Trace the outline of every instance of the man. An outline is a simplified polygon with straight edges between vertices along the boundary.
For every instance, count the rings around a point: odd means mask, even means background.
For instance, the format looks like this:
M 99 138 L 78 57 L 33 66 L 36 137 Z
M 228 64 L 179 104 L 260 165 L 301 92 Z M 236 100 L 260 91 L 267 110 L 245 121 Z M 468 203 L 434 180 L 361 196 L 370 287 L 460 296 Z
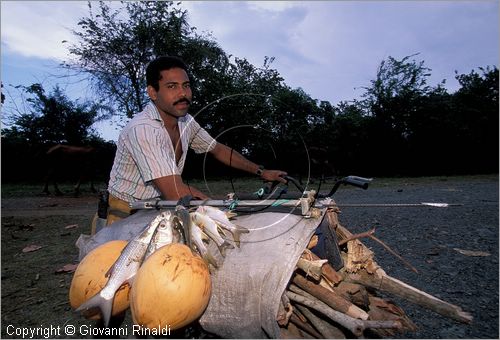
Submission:
M 287 173 L 279 170 L 268 170 L 250 161 L 234 150 L 216 141 L 187 113 L 192 100 L 192 93 L 186 65 L 180 58 L 163 56 L 156 59 L 149 64 L 146 71 L 147 91 L 151 101 L 142 112 L 138 114 L 128 123 L 119 136 L 116 154 L 110 176 L 108 189 L 110 206 L 107 225 L 126 216 L 130 211 L 128 203 L 138 200 L 160 197 L 167 200 L 176 200 L 187 195 L 203 199 L 209 198 L 196 188 L 186 185 L 181 177 L 189 147 L 198 153 L 210 153 L 219 161 L 234 168 L 258 175 L 264 180 L 286 182 L 283 177 Z

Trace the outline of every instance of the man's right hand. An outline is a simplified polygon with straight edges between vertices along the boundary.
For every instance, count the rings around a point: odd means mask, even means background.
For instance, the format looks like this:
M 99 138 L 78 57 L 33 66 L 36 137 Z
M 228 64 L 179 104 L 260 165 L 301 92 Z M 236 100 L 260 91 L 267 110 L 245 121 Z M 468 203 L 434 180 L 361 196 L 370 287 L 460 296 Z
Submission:
M 184 196 L 191 195 L 192 197 L 202 199 L 200 200 L 208 199 L 209 197 L 197 189 L 191 186 L 186 185 L 183 181 L 181 176 L 177 175 L 171 175 L 154 179 L 153 182 L 158 189 L 162 193 L 162 197 L 166 200 L 177 200 Z

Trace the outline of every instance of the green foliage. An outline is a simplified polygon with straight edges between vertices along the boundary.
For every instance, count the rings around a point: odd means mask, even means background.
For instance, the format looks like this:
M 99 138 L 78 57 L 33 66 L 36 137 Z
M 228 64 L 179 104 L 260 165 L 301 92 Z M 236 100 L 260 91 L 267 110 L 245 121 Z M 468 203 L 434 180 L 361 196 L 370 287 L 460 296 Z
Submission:
M 190 67 L 193 88 L 196 93 L 204 94 L 207 82 L 220 80 L 219 85 L 224 81 L 223 73 L 227 66 L 228 60 L 223 50 L 207 35 L 198 34 L 195 29 L 187 24 L 187 13 L 168 1 L 121 2 L 119 7 L 112 9 L 110 4 L 100 1 L 94 9 L 94 3 L 89 2 L 89 16 L 81 19 L 78 24 L 79 29 L 73 31 L 79 42 L 68 49 L 77 59 L 63 65 L 69 68 L 88 74 L 99 97 L 109 99 L 108 103 L 114 107 L 118 113 L 129 118 L 141 111 L 147 101 L 145 78 L 145 70 L 148 62 L 161 55 L 174 55 L 182 57 Z M 204 102 L 196 102 L 200 106 L 204 106 Z M 200 96 L 210 101 L 209 96 Z
M 98 146 L 99 154 L 95 159 L 99 159 L 99 163 L 95 165 L 95 172 L 103 178 L 109 175 L 109 160 L 114 154 L 114 143 L 110 145 L 102 140 L 92 127 L 95 122 L 107 116 L 107 109 L 101 105 L 87 102 L 82 103 L 70 100 L 62 90 L 57 86 L 48 94 L 41 84 L 33 84 L 26 87 L 17 87 L 25 96 L 26 110 L 6 110 L 6 114 L 10 127 L 2 129 L 2 180 L 41 180 L 45 174 L 46 168 L 46 160 L 45 153 L 49 147 L 56 144 L 87 145 Z
M 498 92 L 499 80 L 498 70 L 496 67 L 479 68 L 481 74 L 473 70 L 469 74 L 457 75 L 456 77 L 462 87 L 453 95 L 454 103 L 454 113 L 450 120 L 450 124 L 453 124 L 456 134 L 455 138 L 457 145 L 467 157 L 471 159 L 470 163 L 465 164 L 469 172 L 476 168 L 483 168 L 498 169 L 499 145 L 499 111 Z
M 227 55 L 210 34 L 199 34 L 195 27 L 189 26 L 187 13 L 172 2 L 155 2 L 147 1 L 114 3 L 113 9 L 106 2 L 89 3 L 89 16 L 81 20 L 75 33 L 79 42 L 69 49 L 76 59 L 68 66 L 89 74 L 101 96 L 109 99 L 111 104 L 123 115 L 131 117 L 142 109 L 147 100 L 145 89 L 145 68 L 150 61 L 159 55 L 178 55 L 189 65 L 194 95 L 191 113 L 219 141 L 227 144 L 257 162 L 286 169 L 292 173 L 316 173 L 329 176 L 352 172 L 369 175 L 417 173 L 462 172 L 468 167 L 457 164 L 464 159 L 458 150 L 476 148 L 488 149 L 497 138 L 498 114 L 498 69 L 485 69 L 482 76 L 475 72 L 457 77 L 462 87 L 456 94 L 449 95 L 444 88 L 444 81 L 433 87 L 427 84 L 431 71 L 422 61 L 415 60 L 417 54 L 398 59 L 390 57 L 380 63 L 374 80 L 367 86 L 361 100 L 340 103 L 334 107 L 330 103 L 314 100 L 301 89 L 292 89 L 286 85 L 278 71 L 272 68 L 273 57 L 265 57 L 263 65 L 259 68 L 241 57 Z M 498 151 L 491 161 L 469 160 L 480 165 L 481 171 L 495 171 L 494 160 L 498 158 Z M 195 158 L 193 166 L 185 170 L 189 173 L 194 168 L 199 169 L 203 160 Z
M 22 141 L 32 146 L 65 143 L 76 145 L 87 143 L 92 139 L 98 138 L 96 133 L 91 126 L 98 120 L 105 117 L 105 107 L 88 102 L 82 103 L 70 100 L 57 85 L 48 95 L 41 84 L 36 83 L 26 87 L 19 87 L 28 97 L 26 101 L 28 107 L 26 111 L 12 112 L 7 116 L 12 128 L 3 130 L 4 137 Z
M 2 130 L 3 137 L 2 148 L 6 145 L 39 145 L 64 142 L 76 144 L 98 139 L 90 126 L 106 113 L 103 104 L 125 119 L 141 111 L 148 99 L 145 90 L 145 68 L 150 61 L 161 55 L 178 55 L 189 65 L 194 98 L 190 113 L 219 141 L 228 145 L 258 163 L 286 170 L 291 174 L 329 176 L 355 174 L 368 176 L 456 174 L 490 172 L 498 172 L 498 68 L 490 67 L 455 76 L 461 87 L 457 92 L 449 94 L 444 87 L 444 80 L 435 86 L 427 84 L 431 71 L 422 60 L 416 60 L 417 54 L 398 59 L 390 57 L 382 61 L 360 100 L 339 103 L 335 106 L 328 102 L 315 100 L 303 90 L 290 88 L 277 70 L 272 67 L 274 57 L 265 57 L 262 66 L 255 66 L 244 58 L 228 55 L 210 34 L 197 32 L 196 28 L 189 25 L 187 12 L 170 1 L 104 2 L 89 2 L 89 15 L 81 19 L 74 33 L 79 41 L 68 49 L 74 58 L 64 63 L 65 67 L 87 74 L 100 100 L 98 104 L 72 102 L 57 87 L 48 95 L 39 83 L 23 89 L 30 95 L 30 111 L 16 115 L 11 128 Z M 192 155 L 184 173 L 189 176 L 200 176 L 204 158 Z M 213 168 L 209 161 L 208 175 L 224 175 L 231 170 L 219 167 Z
M 356 105 L 365 112 L 367 122 L 365 132 L 371 142 L 365 146 L 366 161 L 374 174 L 409 174 L 413 175 L 443 173 L 449 174 L 470 173 L 477 171 L 498 171 L 498 69 L 494 68 L 481 69 L 482 76 L 473 71 L 468 75 L 457 75 L 457 79 L 462 87 L 454 94 L 448 94 L 444 87 L 444 81 L 434 87 L 427 86 L 427 79 L 430 75 L 430 70 L 425 66 L 423 61 L 410 60 L 411 55 L 400 60 L 390 57 L 379 66 L 376 79 L 371 82 L 371 87 L 365 88 L 364 100 Z

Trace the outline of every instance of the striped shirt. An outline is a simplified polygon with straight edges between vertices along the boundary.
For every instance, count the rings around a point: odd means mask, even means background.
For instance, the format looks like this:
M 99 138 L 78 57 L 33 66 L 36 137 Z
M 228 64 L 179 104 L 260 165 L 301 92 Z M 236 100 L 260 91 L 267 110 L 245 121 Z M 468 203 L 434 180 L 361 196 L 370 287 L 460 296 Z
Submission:
M 178 119 L 178 124 L 182 146 L 182 156 L 176 165 L 174 146 L 155 105 L 151 101 L 141 113 L 137 114 L 125 127 L 119 135 L 116 154 L 111 172 L 108 188 L 109 193 L 127 202 L 132 202 L 138 200 L 156 198 L 161 196 L 161 192 L 154 186 L 153 180 L 161 177 L 182 174 L 188 148 L 192 148 L 197 153 L 205 153 L 215 149 L 216 142 L 195 120 L 189 113 Z

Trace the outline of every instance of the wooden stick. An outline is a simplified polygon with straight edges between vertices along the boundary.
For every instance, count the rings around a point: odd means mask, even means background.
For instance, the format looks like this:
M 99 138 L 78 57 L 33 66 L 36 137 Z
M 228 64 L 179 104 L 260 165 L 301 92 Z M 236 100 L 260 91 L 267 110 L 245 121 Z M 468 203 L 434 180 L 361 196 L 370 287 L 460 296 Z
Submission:
M 368 237 L 374 233 L 376 229 L 374 228 L 368 231 L 356 234 L 354 234 L 340 241 L 339 242 L 339 246 L 341 246 L 350 241 L 361 238 L 366 237 Z
M 283 339 L 304 339 L 306 338 L 302 332 L 295 324 L 291 323 L 289 323 L 287 327 L 281 327 L 280 330 L 280 338 Z
M 368 235 L 368 237 L 369 237 L 380 244 L 387 250 L 392 254 L 402 261 L 405 265 L 409 267 L 413 272 L 418 273 L 417 269 L 414 267 L 407 261 L 394 251 L 387 245 L 382 241 L 373 235 Z
M 351 234 L 350 232 L 346 232 L 345 228 L 342 227 L 337 229 L 339 232 L 339 237 L 343 240 L 339 241 L 339 246 L 343 245 L 350 241 L 356 240 L 363 237 L 368 237 L 382 245 L 384 248 L 396 257 L 415 273 L 418 273 L 417 269 L 393 250 L 386 244 L 381 240 L 373 235 L 376 229 L 374 228 L 366 232 L 361 233 L 357 234 Z
M 343 278 L 327 261 L 322 267 L 322 276 L 327 279 L 327 280 L 333 284 L 337 284 L 344 279 Z M 303 254 L 302 257 L 308 259 L 313 260 L 320 260 L 320 258 L 315 254 L 309 250 L 306 249 Z
M 294 314 L 296 314 L 296 315 L 302 322 L 307 323 L 307 318 L 296 308 L 294 308 Z
M 319 332 L 325 339 L 345 339 L 346 337 L 344 333 L 339 329 L 330 324 L 326 321 L 321 319 L 312 313 L 307 307 L 303 306 L 297 305 L 297 307 L 307 318 L 311 323 Z
M 302 321 L 300 317 L 294 312 L 291 316 L 290 318 L 290 322 L 294 323 L 297 327 L 303 330 L 311 335 L 316 338 L 323 338 L 322 334 L 318 333 L 311 325 L 304 321 Z
M 336 310 L 346 314 L 354 318 L 365 320 L 369 319 L 368 318 L 368 314 L 364 311 L 347 300 L 338 294 L 337 293 L 328 291 L 327 289 L 306 279 L 302 276 L 298 275 L 294 275 L 293 282 L 302 289 L 316 298 L 330 306 L 332 308 Z M 290 287 L 291 290 L 294 287 Z
M 334 290 L 333 287 L 334 287 L 333 283 L 329 282 L 328 280 L 323 277 L 322 276 L 318 284 L 326 289 L 331 292 L 335 291 Z
M 298 258 L 300 259 L 297 262 L 297 267 L 301 269 L 308 276 L 312 276 L 315 280 L 319 281 L 321 279 L 322 271 L 322 266 L 329 260 L 313 260 L 313 261 L 302 258 Z
M 338 207 L 334 207 L 332 208 L 328 208 L 326 213 L 329 223 L 329 225 L 332 231 L 335 232 L 338 225 L 339 225 L 338 214 L 339 212 L 340 214 L 340 210 Z
M 340 312 L 336 311 L 332 309 L 327 305 L 316 299 L 307 297 L 294 293 L 290 291 L 286 291 L 287 296 L 292 300 L 296 302 L 311 308 L 315 309 L 347 329 L 356 336 L 360 336 L 362 334 L 363 330 L 360 324 L 356 323 L 357 319 L 352 318 Z
M 417 329 L 415 325 L 409 318 L 402 309 L 390 301 L 385 300 L 379 297 L 371 296 L 369 298 L 369 311 L 368 311 L 371 320 L 398 320 L 403 325 L 401 331 L 414 331 Z M 395 333 L 391 330 L 372 330 L 377 334 L 384 337 L 394 337 Z
M 375 321 L 355 319 L 340 312 L 334 310 L 324 303 L 313 297 L 305 297 L 287 290 L 286 295 L 292 300 L 298 303 L 314 309 L 320 312 L 351 332 L 354 335 L 358 337 L 362 336 L 364 330 L 368 328 L 400 328 L 401 324 L 396 321 Z
M 449 303 L 439 299 L 425 292 L 419 290 L 403 282 L 388 275 L 380 268 L 373 274 L 369 274 L 365 271 L 361 271 L 349 275 L 348 277 L 349 281 L 362 284 L 375 289 L 393 294 L 414 303 L 434 311 L 444 316 L 466 323 L 470 323 L 473 318 L 470 314 L 464 311 L 458 306 Z
M 362 269 L 366 268 L 369 273 L 374 272 L 378 268 L 378 264 L 374 260 L 374 255 L 372 251 L 366 247 L 363 243 L 356 239 L 354 239 L 347 243 L 347 249 L 348 247 L 347 255 L 344 261 L 344 267 L 343 271 L 348 273 L 355 272 Z M 343 225 L 338 224 L 336 230 L 338 238 L 342 240 L 350 238 L 353 234 L 349 230 L 342 226 Z
M 369 295 L 364 285 L 343 281 L 339 285 L 335 287 L 335 291 L 342 296 L 357 306 L 361 308 L 365 311 L 369 309 Z
M 280 301 L 276 318 L 277 323 L 281 326 L 285 326 L 288 324 L 291 313 L 293 313 L 293 309 L 291 304 L 289 303 L 285 306 L 282 301 Z
M 318 243 L 319 239 L 318 235 L 313 235 L 310 240 L 306 248 L 307 249 L 311 249 L 315 247 Z

